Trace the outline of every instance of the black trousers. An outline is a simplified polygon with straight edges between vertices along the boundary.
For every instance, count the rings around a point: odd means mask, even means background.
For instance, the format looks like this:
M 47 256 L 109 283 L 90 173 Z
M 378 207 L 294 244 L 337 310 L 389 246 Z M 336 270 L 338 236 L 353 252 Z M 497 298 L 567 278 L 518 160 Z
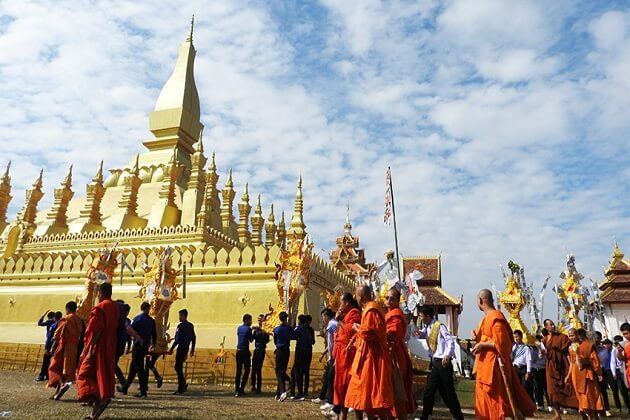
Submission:
M 435 392 L 439 390 L 442 399 L 450 411 L 452 417 L 458 420 L 463 420 L 464 418 L 459 401 L 456 394 L 453 377 L 453 366 L 451 362 L 446 366 L 442 366 L 442 359 L 438 358 L 434 358 L 431 362 L 432 366 L 428 375 L 426 387 L 424 391 L 423 402 L 423 407 L 421 419 L 425 420 L 429 418 L 432 414 L 435 396 Z
M 628 389 L 625 384 L 624 377 L 625 373 L 623 370 L 617 369 L 616 374 L 616 381 L 613 377 L 613 379 L 616 383 L 616 387 L 622 398 L 626 407 L 630 411 L 630 398 L 629 394 Z
M 156 381 L 161 381 L 162 379 L 161 374 L 160 376 L 159 372 L 155 366 L 156 363 L 160 356 L 158 355 L 151 355 L 151 356 L 147 358 L 146 365 L 146 372 L 147 382 L 149 377 L 149 372 L 150 370 L 153 374 Z
M 288 347 L 278 348 L 275 351 L 275 363 L 276 365 L 275 370 L 276 374 L 277 384 L 276 396 L 278 397 L 282 394 L 286 392 L 286 384 L 287 376 L 286 371 L 287 371 L 290 354 L 290 351 Z
M 125 377 L 122 371 L 119 366 L 119 362 L 120 356 L 117 356 L 116 359 L 115 370 L 115 374 L 117 379 L 121 386 L 124 386 L 126 381 L 125 382 Z
M 335 372 L 333 360 L 328 360 L 325 366 L 324 371 L 322 382 L 322 387 L 320 391 L 319 398 L 321 400 L 332 404 L 332 400 L 334 379 Z
M 604 410 L 609 411 L 610 407 L 607 389 L 608 389 L 608 383 L 606 379 L 604 374 L 602 376 L 602 380 L 598 382 L 603 403 L 604 407 Z M 604 373 L 603 371 L 601 372 Z
M 261 391 L 262 379 L 262 369 L 265 357 L 266 349 L 261 349 L 255 348 L 252 359 L 251 383 L 252 389 L 253 389 L 259 392 Z
M 174 368 L 177 374 L 178 382 L 178 392 L 184 392 L 186 388 L 186 380 L 184 374 L 184 363 L 187 357 L 188 349 L 184 349 L 183 351 L 179 351 L 179 346 L 176 355 Z
M 126 390 L 130 387 L 134 380 L 137 373 L 140 386 L 140 394 L 146 394 L 148 387 L 148 370 L 145 365 L 145 360 L 148 349 L 145 345 L 134 344 L 132 352 L 132 358 L 131 365 L 127 380 L 124 387 Z
M 48 350 L 47 352 L 45 352 L 42 359 L 42 364 L 41 369 L 38 377 L 48 379 L 48 370 L 50 365 L 51 357 L 51 356 Z
M 296 395 L 295 392 L 296 384 L 298 393 L 297 395 L 302 396 L 304 395 L 304 371 L 307 354 L 305 350 L 296 346 L 293 366 L 291 371 L 290 384 L 289 386 L 291 395 Z
M 546 372 L 546 368 L 532 368 L 532 378 L 533 398 L 537 406 L 544 407 L 544 399 L 547 398 Z
M 302 368 L 304 388 L 304 392 L 303 395 L 305 396 L 308 394 L 310 382 L 310 368 L 312 360 L 312 346 L 306 349 Z
M 243 392 L 244 388 L 247 383 L 250 371 L 251 365 L 251 354 L 249 350 L 236 350 L 236 366 L 235 387 L 236 393 Z M 244 366 L 244 373 L 242 377 L 241 376 L 243 369 Z

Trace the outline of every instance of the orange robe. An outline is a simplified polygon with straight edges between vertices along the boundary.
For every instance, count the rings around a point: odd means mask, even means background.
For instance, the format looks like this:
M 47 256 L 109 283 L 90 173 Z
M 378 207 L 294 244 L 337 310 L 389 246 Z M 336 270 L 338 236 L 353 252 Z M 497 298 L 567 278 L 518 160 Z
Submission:
M 402 403 L 395 403 L 390 413 L 394 417 L 400 417 L 400 413 L 406 412 L 409 415 L 413 414 L 417 408 L 417 404 L 412 389 L 413 378 L 412 363 L 405 340 L 407 329 L 407 320 L 402 310 L 398 307 L 390 310 L 385 314 L 386 324 L 386 330 L 388 335 L 395 334 L 395 341 L 390 343 L 390 357 L 396 361 L 404 382 L 406 402 Z
M 393 407 L 394 400 L 391 373 L 391 365 L 387 343 L 385 317 L 383 312 L 376 302 L 370 301 L 363 308 L 360 328 L 357 334 L 356 344 L 357 348 L 350 372 L 351 376 L 345 400 L 345 406 L 366 412 L 368 415 L 375 414 L 384 409 L 388 410 Z
M 491 310 L 486 313 L 478 328 L 476 340 L 478 343 L 492 341 L 497 350 L 487 350 L 477 354 L 473 371 L 476 375 L 475 394 L 475 419 L 504 419 L 509 416 L 513 417 L 509 399 L 498 361 L 499 355 L 504 364 L 504 372 L 512 394 L 513 400 L 518 410 L 525 416 L 531 416 L 536 410 L 536 406 L 523 387 L 511 367 L 511 355 L 513 342 L 513 333 L 503 314 L 497 310 Z
M 602 411 L 603 407 L 598 378 L 602 374 L 599 359 L 594 346 L 592 342 L 585 340 L 576 348 L 572 345 L 569 349 L 569 355 L 571 363 L 571 381 L 576 394 L 580 412 L 589 410 Z M 578 356 L 582 363 L 582 369 L 579 368 L 577 361 Z
M 547 354 L 546 363 L 546 377 L 547 389 L 550 405 L 558 405 L 564 407 L 578 408 L 578 403 L 572 386 L 565 384 L 565 379 L 569 371 L 568 350 L 571 343 L 566 335 L 556 332 L 548 335 L 543 339 L 543 343 L 546 349 Z
M 48 386 L 53 387 L 66 382 L 75 381 L 78 359 L 78 345 L 83 328 L 83 322 L 76 314 L 72 313 L 65 316 L 60 320 L 53 339 L 57 344 L 55 352 L 52 356 L 49 368 L 49 379 Z
M 85 349 L 86 354 L 81 361 L 77 381 L 77 389 L 80 402 L 93 402 L 99 400 L 106 400 L 114 396 L 115 390 L 115 376 L 114 372 L 116 361 L 116 355 L 118 336 L 119 314 L 119 304 L 109 299 L 105 299 L 92 309 L 85 334 Z M 93 352 L 88 352 L 95 332 L 101 332 Z
M 355 346 L 348 347 L 348 345 L 356 333 L 352 330 L 353 323 L 361 323 L 361 314 L 358 309 L 353 308 L 344 316 L 343 325 L 339 327 L 335 336 L 333 350 L 333 355 L 335 366 L 335 375 L 333 388 L 334 394 L 333 403 L 338 406 L 343 406 L 344 404 L 346 393 L 350 379 L 350 369 L 355 353 Z
M 627 383 L 630 383 L 630 344 L 626 343 L 624 347 L 624 353 L 626 362 L 625 363 L 625 372 L 627 380 Z

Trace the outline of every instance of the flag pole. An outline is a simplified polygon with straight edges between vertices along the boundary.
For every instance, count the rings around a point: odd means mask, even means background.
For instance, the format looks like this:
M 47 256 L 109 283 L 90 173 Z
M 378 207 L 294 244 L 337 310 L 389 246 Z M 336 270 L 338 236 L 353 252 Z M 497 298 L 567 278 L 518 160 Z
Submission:
M 391 169 L 388 165 L 388 173 L 390 174 L 389 179 L 389 186 L 391 195 L 392 207 L 392 213 L 394 232 L 395 241 L 396 255 L 398 265 L 399 275 L 399 279 L 401 282 L 404 275 L 401 268 L 402 266 L 402 259 L 399 250 L 397 231 L 396 217 L 395 212 L 395 206 L 393 185 L 391 173 Z

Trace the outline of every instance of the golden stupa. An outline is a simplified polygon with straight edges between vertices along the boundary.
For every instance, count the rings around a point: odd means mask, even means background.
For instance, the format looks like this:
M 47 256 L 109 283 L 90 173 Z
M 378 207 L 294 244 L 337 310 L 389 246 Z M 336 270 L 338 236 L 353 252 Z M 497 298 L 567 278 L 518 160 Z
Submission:
M 13 221 L 7 221 L 7 209 L 12 198 L 9 167 L 0 181 L 0 342 L 41 342 L 44 334 L 35 321 L 46 310 L 62 310 L 67 301 L 79 299 L 85 287 L 86 274 L 102 250 L 114 244 L 120 257 L 113 277 L 114 299 L 123 299 L 132 306 L 132 316 L 139 311 L 138 283 L 143 277 L 143 267 L 151 267 L 166 247 L 172 248 L 170 262 L 180 285 L 186 273 L 186 295 L 172 302 L 167 321 L 173 326 L 177 324 L 177 310 L 188 308 L 190 320 L 195 323 L 200 347 L 215 347 L 227 336 L 226 348 L 234 347 L 236 327 L 246 312 L 255 317 L 277 303 L 276 273 L 289 239 L 305 239 L 301 177 L 299 182 L 290 227 L 285 229 L 284 212 L 276 225 L 273 204 L 265 223 L 259 195 L 252 215 L 248 187 L 244 192 L 238 205 L 238 217 L 233 212 L 235 192 L 231 169 L 221 189 L 214 153 L 208 165 L 202 141 L 203 125 L 200 120 L 200 104 L 194 78 L 195 51 L 191 24 L 190 34 L 180 47 L 175 69 L 161 91 L 154 110 L 149 114 L 149 126 L 154 138 L 142 142 L 147 150 L 133 157 L 127 166 L 109 169 L 109 176 L 105 176 L 102 163 L 83 197 L 77 197 L 72 186 L 72 169 L 54 192 L 53 206 L 44 212 L 37 209 L 43 194 L 43 172 L 27 192 L 24 205 Z M 300 311 L 311 314 L 317 327 L 322 295 L 340 285 L 347 290 L 354 290 L 354 281 L 316 254 L 311 254 L 310 284 L 300 299 Z

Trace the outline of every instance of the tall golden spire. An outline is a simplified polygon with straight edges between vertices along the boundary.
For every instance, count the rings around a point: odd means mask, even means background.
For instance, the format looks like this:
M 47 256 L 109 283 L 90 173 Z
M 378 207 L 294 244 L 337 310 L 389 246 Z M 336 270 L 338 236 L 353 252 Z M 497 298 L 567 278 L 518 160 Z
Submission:
M 186 40 L 188 42 L 192 43 L 193 39 L 194 20 L 194 14 L 192 14 L 190 25 L 190 29 L 189 34 Z
M 302 178 L 300 174 L 298 182 L 293 214 L 288 235 L 289 239 L 303 239 L 306 235 L 305 225 L 303 219 L 303 210 L 302 187 Z
M 192 40 L 194 17 L 188 36 L 180 46 L 178 58 L 174 70 L 162 89 L 156 103 L 155 110 L 150 113 L 149 121 L 150 129 L 156 138 L 143 143 L 150 150 L 159 150 L 178 145 L 184 151 L 191 154 L 194 152 L 193 145 L 197 140 L 197 135 L 203 127 L 200 121 L 200 103 L 194 77 L 194 61 L 196 53 Z
M 106 190 L 103 184 L 103 161 L 101 161 L 97 172 L 93 178 L 91 183 L 88 183 L 86 187 L 86 201 L 84 207 L 80 210 L 79 219 L 70 226 L 70 230 L 82 232 L 96 230 L 103 230 L 101 208 L 101 202 Z
M 267 219 L 267 223 L 265 225 L 265 231 L 266 235 L 265 240 L 265 246 L 268 248 L 272 247 L 275 243 L 275 235 L 277 227 L 276 228 L 275 222 L 274 207 L 271 203 L 270 212 Z
M 229 237 L 235 239 L 239 238 L 235 231 L 234 226 L 233 205 L 233 201 L 236 193 L 233 187 L 232 175 L 232 171 L 230 168 L 228 177 L 225 186 L 221 192 L 223 200 L 221 207 L 221 217 L 223 233 Z
M 25 203 L 22 209 L 18 214 L 17 218 L 25 224 L 29 226 L 34 224 L 37 212 L 37 206 L 39 202 L 44 195 L 42 191 L 43 181 L 43 168 L 31 189 L 26 190 L 26 198 Z
M 350 204 L 348 201 L 347 206 L 346 220 L 344 226 L 344 233 L 351 234 L 352 225 L 350 221 Z
M 123 192 L 122 196 L 118 204 L 118 208 L 122 210 L 127 214 L 134 216 L 137 216 L 137 205 L 138 207 L 137 197 L 140 186 L 142 182 L 139 176 L 139 156 L 137 153 L 135 160 L 134 166 L 132 167 L 130 175 L 125 178 Z
M 281 218 L 281 219 L 278 226 L 276 238 L 276 243 L 279 247 L 284 249 L 286 245 L 286 237 L 285 216 L 284 211 L 282 211 Z
M 11 161 L 9 161 L 4 174 L 0 180 L 0 235 L 8 223 L 7 222 L 6 218 L 9 204 L 12 198 L 10 194 L 11 190 L 11 179 L 9 174 L 10 170 Z
M 262 233 L 264 224 L 264 219 L 262 215 L 261 198 L 260 194 L 258 194 L 257 203 L 255 207 L 254 214 L 251 219 L 252 229 L 252 245 L 257 246 L 262 245 L 262 241 L 263 237 Z
M 54 191 L 54 199 L 52 207 L 46 217 L 48 223 L 51 227 L 46 232 L 46 234 L 57 233 L 61 233 L 67 229 L 67 211 L 68 205 L 75 193 L 71 190 L 72 180 L 72 172 L 73 166 L 71 165 L 66 176 L 59 186 Z
M 239 242 L 244 245 L 250 244 L 249 219 L 249 215 L 251 211 L 251 207 L 249 203 L 248 184 L 246 182 L 244 192 L 242 196 L 241 201 L 238 206 L 239 210 L 239 221 L 237 230 L 238 234 Z

